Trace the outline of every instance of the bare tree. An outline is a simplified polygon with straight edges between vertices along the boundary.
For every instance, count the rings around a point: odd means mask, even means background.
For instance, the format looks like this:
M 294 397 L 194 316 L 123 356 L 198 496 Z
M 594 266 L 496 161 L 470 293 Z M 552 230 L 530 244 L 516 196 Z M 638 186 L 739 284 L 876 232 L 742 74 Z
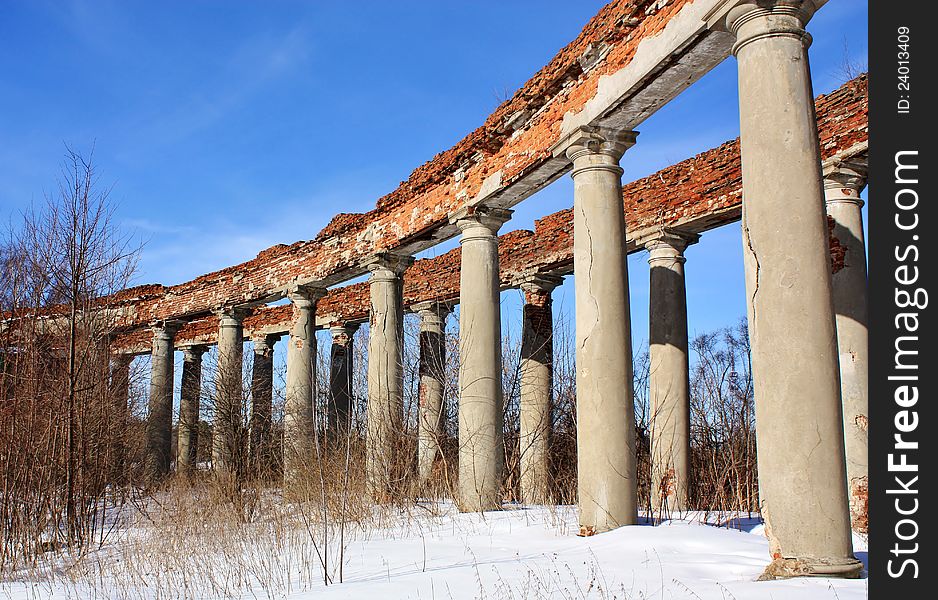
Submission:
M 692 467 L 695 483 L 692 494 L 694 505 L 701 510 L 752 512 L 758 510 L 758 502 L 753 391 L 747 323 L 743 320 L 737 325 L 701 335 L 692 341 L 691 347 L 695 360 L 691 375 L 691 425 Z
M 47 194 L 42 204 L 23 215 L 20 228 L 11 228 L 3 245 L 4 274 L 0 294 L 4 318 L 2 343 L 5 401 L 0 415 L 4 492 L 2 503 L 4 533 L 3 562 L 14 562 L 43 547 L 42 540 L 80 550 L 105 531 L 102 510 L 107 510 L 108 488 L 114 478 L 115 438 L 121 434 L 112 400 L 115 389 L 109 384 L 110 343 L 118 312 L 116 292 L 126 288 L 135 269 L 138 247 L 116 227 L 109 189 L 100 185 L 92 159 L 68 148 L 55 193 Z

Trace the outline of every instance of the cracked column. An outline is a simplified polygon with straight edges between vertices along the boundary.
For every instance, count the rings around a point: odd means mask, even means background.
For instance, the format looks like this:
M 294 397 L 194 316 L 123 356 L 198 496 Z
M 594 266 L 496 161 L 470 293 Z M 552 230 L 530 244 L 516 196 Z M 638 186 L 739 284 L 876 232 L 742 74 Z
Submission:
M 420 350 L 419 365 L 419 400 L 417 462 L 418 483 L 421 488 L 425 488 L 432 474 L 434 462 L 437 455 L 441 453 L 440 442 L 443 435 L 442 409 L 443 405 L 446 355 L 445 323 L 450 310 L 446 304 L 439 302 L 426 302 L 411 306 L 411 310 L 420 316 L 419 345 Z
M 344 440 L 350 435 L 351 416 L 353 405 L 352 383 L 354 374 L 353 367 L 353 352 L 354 334 L 359 329 L 359 324 L 345 323 L 331 326 L 330 330 L 332 337 L 332 345 L 330 355 L 330 386 L 329 429 L 337 439 Z
M 651 417 L 651 504 L 653 510 L 665 514 L 687 511 L 690 473 L 690 422 L 688 336 L 685 279 L 684 274 L 684 251 L 686 246 L 699 240 L 697 235 L 667 230 L 653 234 L 640 242 L 649 250 L 650 286 L 649 357 L 650 361 L 649 386 Z
M 861 210 L 864 203 L 859 194 L 866 184 L 866 157 L 830 165 L 825 171 L 824 179 L 827 213 L 833 221 L 833 236 L 843 257 L 834 260 L 832 284 L 841 377 L 847 480 L 852 528 L 865 533 L 868 528 L 868 359 L 867 281 L 866 253 Z
M 202 345 L 191 345 L 183 347 L 183 367 L 181 383 L 180 405 L 177 432 L 177 455 L 176 466 L 178 474 L 188 474 L 196 470 L 199 439 L 199 427 L 202 361 L 203 354 L 207 351 L 207 347 Z
M 550 500 L 549 449 L 551 430 L 553 359 L 553 336 L 552 291 L 563 282 L 562 278 L 548 275 L 535 275 L 525 278 L 520 287 L 524 294 L 520 372 L 520 448 L 521 500 L 527 504 L 548 504 Z
M 403 406 L 403 272 L 413 261 L 413 257 L 388 254 L 381 254 L 373 257 L 366 265 L 370 273 L 370 321 L 368 355 L 368 384 L 366 458 L 366 480 L 368 493 L 373 501 L 381 503 L 388 499 L 399 485 L 404 474 L 400 467 L 400 450 L 399 437 L 402 430 Z
M 472 512 L 501 509 L 501 482 L 504 465 L 503 412 L 499 264 L 497 231 L 513 214 L 508 210 L 476 206 L 462 209 L 450 217 L 450 222 L 456 224 L 461 232 L 459 375 L 458 425 L 459 429 L 459 465 L 458 506 L 461 511 Z
M 633 523 L 637 520 L 636 454 L 629 296 L 626 251 L 626 237 L 619 160 L 624 152 L 635 143 L 636 132 L 618 132 L 582 127 L 554 148 L 555 156 L 563 153 L 573 162 L 574 200 L 574 250 L 576 349 L 578 491 L 580 535 L 590 535 Z
M 183 324 L 179 321 L 160 321 L 151 325 L 153 333 L 150 388 L 146 426 L 146 476 L 152 480 L 158 479 L 170 471 L 171 457 L 173 402 L 174 337 Z
M 303 483 L 314 456 L 314 392 L 316 388 L 315 361 L 316 357 L 315 316 L 316 303 L 327 293 L 324 288 L 312 286 L 296 286 L 287 295 L 293 307 L 287 358 L 287 370 L 284 411 L 283 453 L 284 487 L 288 495 L 305 496 Z
M 242 430 L 242 413 L 243 391 L 242 371 L 243 349 L 243 332 L 242 321 L 248 312 L 243 309 L 229 307 L 217 311 L 219 319 L 217 372 L 216 377 L 216 403 L 213 422 L 213 438 L 212 451 L 213 467 L 217 473 L 228 473 L 238 475 L 243 465 Z
M 255 333 L 252 337 L 253 347 L 253 362 L 251 388 L 251 411 L 249 429 L 249 451 L 251 470 L 254 475 L 264 477 L 270 474 L 273 466 L 273 448 L 271 431 L 272 413 L 274 345 L 282 338 L 280 334 Z
M 814 575 L 856 577 L 863 566 L 853 555 L 847 495 L 839 369 L 831 281 L 831 260 L 822 186 L 820 154 L 807 51 L 811 39 L 804 28 L 815 7 L 812 1 L 749 2 L 732 0 L 710 15 L 711 24 L 723 20 L 737 38 L 733 50 L 738 62 L 743 203 L 742 224 L 756 418 L 760 499 L 772 558 L 763 578 Z

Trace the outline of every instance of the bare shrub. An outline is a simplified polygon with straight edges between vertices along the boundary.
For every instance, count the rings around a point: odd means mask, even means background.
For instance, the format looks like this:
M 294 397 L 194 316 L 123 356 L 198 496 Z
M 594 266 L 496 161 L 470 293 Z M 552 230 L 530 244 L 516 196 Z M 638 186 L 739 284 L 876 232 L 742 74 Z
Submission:
M 691 343 L 694 360 L 691 377 L 691 471 L 694 475 L 691 496 L 693 506 L 700 510 L 751 513 L 758 511 L 758 496 L 754 402 L 748 330 L 744 319 L 734 327 L 728 327 L 698 336 Z
M 345 551 L 353 533 L 409 522 L 406 517 L 438 510 L 434 500 L 454 499 L 457 481 L 459 336 L 457 315 L 448 318 L 439 450 L 430 481 L 418 484 L 415 469 L 419 428 L 420 340 L 418 322 L 411 314 L 405 319 L 402 361 L 404 380 L 400 426 L 388 462 L 390 487 L 376 508 L 366 486 L 368 326 L 353 336 L 350 411 L 341 428 L 333 416 L 330 354 L 321 342 L 316 367 L 314 451 L 301 468 L 296 489 L 286 499 L 281 490 L 283 463 L 280 443 L 272 443 L 262 462 L 251 454 L 253 352 L 244 352 L 240 374 L 219 372 L 217 348 L 208 352 L 201 377 L 197 465 L 210 465 L 220 433 L 215 415 L 224 407 L 230 477 L 221 477 L 206 468 L 150 486 L 141 485 L 148 359 L 135 360 L 115 377 L 109 345 L 116 313 L 100 299 L 126 286 L 134 267 L 135 249 L 114 230 L 106 192 L 96 192 L 93 168 L 78 155 L 69 152 L 61 190 L 40 209 L 25 216 L 22 228 L 10 232 L 0 248 L 3 271 L 0 288 L 4 325 L 0 330 L 0 514 L 4 535 L 0 548 L 0 573 L 26 568 L 43 577 L 61 577 L 56 567 L 67 559 L 72 583 L 110 576 L 118 597 L 132 597 L 154 571 L 162 575 L 158 586 L 165 597 L 244 594 L 259 582 L 265 589 L 288 593 L 298 571 L 302 582 L 338 583 L 344 580 Z M 691 342 L 691 507 L 707 511 L 755 511 L 758 506 L 752 390 L 747 332 L 744 324 L 702 335 Z M 572 314 L 558 311 L 553 324 L 553 382 L 549 452 L 551 496 L 558 505 L 577 503 L 575 339 Z M 507 327 L 503 333 L 504 459 L 503 500 L 520 500 L 521 328 Z M 649 365 L 647 348 L 639 351 L 634 361 L 635 425 L 640 506 L 650 508 Z M 142 543 L 129 543 L 121 556 L 125 566 L 115 571 L 84 551 L 130 526 L 142 532 Z M 283 368 L 275 373 L 270 421 L 271 440 L 280 440 L 283 430 Z M 235 397 L 221 397 L 220 387 L 226 387 Z M 63 550 L 62 554 L 43 557 L 45 550 Z M 126 502 L 133 502 L 133 517 L 127 517 Z M 285 551 L 270 556 L 270 543 Z
M 0 311 L 4 317 L 0 331 L 0 358 L 3 364 L 3 398 L 0 407 L 0 511 L 3 533 L 0 545 L 0 571 L 33 561 L 45 550 L 66 547 L 77 554 L 103 541 L 110 530 L 110 514 L 121 509 L 123 494 L 112 485 L 132 463 L 126 460 L 128 417 L 124 396 L 117 392 L 129 386 L 127 369 L 110 381 L 110 338 L 119 307 L 107 304 L 101 299 L 126 287 L 135 268 L 137 247 L 116 228 L 108 189 L 101 186 L 91 160 L 68 148 L 55 193 L 47 194 L 43 203 L 24 214 L 19 228 L 10 230 L 2 243 L 3 277 L 0 281 Z

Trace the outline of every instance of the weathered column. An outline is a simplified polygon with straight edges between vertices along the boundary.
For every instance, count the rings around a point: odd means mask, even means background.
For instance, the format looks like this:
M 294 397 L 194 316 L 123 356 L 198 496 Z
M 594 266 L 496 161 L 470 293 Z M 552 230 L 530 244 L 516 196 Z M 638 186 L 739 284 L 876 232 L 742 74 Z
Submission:
M 284 486 L 287 493 L 303 495 L 302 482 L 314 456 L 314 433 L 315 423 L 313 402 L 316 383 L 315 360 L 316 356 L 315 315 L 316 302 L 326 294 L 326 289 L 310 286 L 298 286 L 289 292 L 288 296 L 293 305 L 293 309 L 288 349 L 284 415 L 283 454 Z
M 359 329 L 359 324 L 347 323 L 343 323 L 331 326 L 332 342 L 330 357 L 330 384 L 329 429 L 337 439 L 346 439 L 350 432 L 352 405 L 353 400 L 352 389 L 352 382 L 354 373 L 353 354 L 354 333 Z
M 863 565 L 853 557 L 846 484 L 842 407 L 840 398 L 839 367 L 831 285 L 831 262 L 822 188 L 819 145 L 807 53 L 810 37 L 803 28 L 815 7 L 812 1 L 745 2 L 734 0 L 723 5 L 726 25 L 737 36 L 733 51 L 738 61 L 743 199 L 742 227 L 755 400 L 760 498 L 773 561 L 764 574 L 765 578 L 801 575 L 858 576 Z
M 132 354 L 115 354 L 111 356 L 109 391 L 113 403 L 114 417 L 111 424 L 114 429 L 111 436 L 113 457 L 112 466 L 112 482 L 123 483 L 125 475 L 126 444 L 127 440 L 130 414 L 129 401 L 130 368 L 134 358 Z
M 177 321 L 160 321 L 152 324 L 153 338 L 151 357 L 151 372 L 150 389 L 146 427 L 146 475 L 152 479 L 158 479 L 170 471 L 171 457 L 173 399 L 174 337 L 183 323 Z
M 866 532 L 868 528 L 868 352 L 867 277 L 866 256 L 861 209 L 864 201 L 858 196 L 866 183 L 866 158 L 840 162 L 825 169 L 825 196 L 828 216 L 832 219 L 836 254 L 833 267 L 832 287 L 839 356 L 843 410 L 847 479 L 852 526 L 858 531 Z
M 690 415 L 687 311 L 683 253 L 687 245 L 697 241 L 698 236 L 674 231 L 661 231 L 642 241 L 649 252 L 650 279 L 649 372 L 651 459 L 651 502 L 653 511 L 678 512 L 687 510 L 690 474 Z
M 228 307 L 217 312 L 219 319 L 217 373 L 216 376 L 216 403 L 213 424 L 213 440 L 212 449 L 213 467 L 216 472 L 238 474 L 243 466 L 242 421 L 243 386 L 242 375 L 243 347 L 243 331 L 242 322 L 247 313 L 242 309 Z
M 177 432 L 177 473 L 187 474 L 196 469 L 199 440 L 199 427 L 202 362 L 202 357 L 208 347 L 201 345 L 191 345 L 183 348 L 183 355 L 184 359 L 181 383 L 180 405 Z
M 258 333 L 252 336 L 253 348 L 253 361 L 251 391 L 251 410 L 249 430 L 249 450 L 251 470 L 254 475 L 264 476 L 269 475 L 273 466 L 273 454 L 271 430 L 272 412 L 274 346 L 282 335 Z
M 634 145 L 637 132 L 610 132 L 595 128 L 581 128 L 554 149 L 556 154 L 564 153 L 573 162 L 574 200 L 574 260 L 575 280 L 578 486 L 581 535 L 590 535 L 637 522 L 636 458 L 629 297 L 626 255 L 626 237 L 619 160 L 626 149 Z
M 115 409 L 121 414 L 126 413 L 128 409 L 129 396 L 130 368 L 134 358 L 133 354 L 124 354 L 113 354 L 111 358 L 109 387 L 112 398 L 115 404 Z
M 446 350 L 445 323 L 450 310 L 446 304 L 439 302 L 423 302 L 410 308 L 420 316 L 419 343 L 420 352 L 419 361 L 419 400 L 417 462 L 418 484 L 424 488 L 431 477 L 434 462 L 440 450 L 440 441 L 443 434 L 442 410 L 445 375 Z
M 368 492 L 373 501 L 382 502 L 388 499 L 404 474 L 400 469 L 400 448 L 398 443 L 403 417 L 403 278 L 403 272 L 413 261 L 412 257 L 383 254 L 372 258 L 368 264 L 370 293 L 370 325 L 369 334 L 366 463 L 366 480 Z
M 523 308 L 522 340 L 520 369 L 520 448 L 521 500 L 527 504 L 546 504 L 550 502 L 549 450 L 551 427 L 553 368 L 553 335 L 552 290 L 563 282 L 562 278 L 548 275 L 535 275 L 525 279 L 520 286 L 526 299 Z
M 501 482 L 504 464 L 503 413 L 499 263 L 497 231 L 509 219 L 512 211 L 482 207 L 468 207 L 451 216 L 450 221 L 458 226 L 461 232 L 459 376 L 459 471 L 458 504 L 460 511 L 471 512 L 501 509 Z

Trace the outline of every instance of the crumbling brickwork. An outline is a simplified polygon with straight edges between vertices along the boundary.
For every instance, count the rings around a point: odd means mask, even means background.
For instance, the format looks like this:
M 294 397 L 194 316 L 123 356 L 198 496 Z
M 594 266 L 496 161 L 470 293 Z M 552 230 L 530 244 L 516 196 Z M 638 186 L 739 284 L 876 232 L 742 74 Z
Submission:
M 831 265 L 832 273 L 837 273 L 845 267 L 846 248 L 834 234 L 836 223 L 832 217 L 828 216 L 827 219 L 829 238 L 831 259 Z
M 707 29 L 702 19 L 718 0 L 613 0 L 588 22 L 580 34 L 464 139 L 416 169 L 398 188 L 377 201 L 374 209 L 364 214 L 339 214 L 312 240 L 274 246 L 260 252 L 254 259 L 169 287 L 150 285 L 125 290 L 102 301 L 117 311 L 121 332 L 117 345 L 143 353 L 149 346 L 149 323 L 180 318 L 189 323 L 177 334 L 177 344 L 212 341 L 216 322 L 212 311 L 231 306 L 260 305 L 244 323 L 248 332 L 282 331 L 290 309 L 262 305 L 281 299 L 294 284 L 334 285 L 365 272 L 363 262 L 374 254 L 388 251 L 412 254 L 456 233 L 448 218 L 458 209 L 483 203 L 506 208 L 522 200 L 570 168 L 566 158 L 554 156 L 554 146 L 577 125 L 632 128 L 730 54 L 731 36 Z M 646 228 L 675 225 L 698 233 L 738 218 L 740 207 L 738 143 L 731 142 L 625 186 L 624 198 L 629 231 L 637 234 Z M 535 231 L 515 231 L 501 237 L 502 285 L 513 286 L 528 271 L 559 274 L 570 273 L 572 228 L 569 210 L 537 220 Z M 824 158 L 848 151 L 866 140 L 866 80 L 863 76 L 818 101 L 818 121 Z M 458 251 L 414 264 L 405 275 L 405 303 L 427 299 L 455 299 L 458 295 Z M 360 284 L 332 290 L 319 304 L 319 321 L 362 320 L 367 311 L 366 285 Z
M 624 186 L 623 197 L 630 235 L 661 227 L 672 227 L 698 233 L 738 220 L 741 212 L 741 182 L 738 141 L 734 140 Z M 534 231 L 516 230 L 498 237 L 502 286 L 514 288 L 527 273 L 564 274 L 572 273 L 572 250 L 573 232 L 572 209 L 565 209 L 537 220 Z M 863 75 L 830 94 L 817 97 L 817 112 L 823 159 L 827 159 L 864 145 L 867 138 L 867 79 Z M 404 301 L 406 305 L 432 300 L 455 301 L 459 295 L 460 252 L 456 249 L 437 257 L 416 261 L 404 274 Z M 368 283 L 359 283 L 331 290 L 316 306 L 319 323 L 359 322 L 367 319 L 369 306 Z M 289 328 L 290 306 L 258 307 L 244 322 L 247 332 L 283 332 Z M 217 318 L 209 316 L 187 323 L 176 336 L 177 346 L 189 343 L 213 343 L 217 330 Z M 119 338 L 117 346 L 143 353 L 149 348 L 151 333 L 138 325 Z M 122 292 L 125 302 L 149 303 L 161 297 L 162 286 L 143 286 Z M 264 252 L 277 255 L 296 246 L 277 246 Z M 836 269 L 839 243 L 832 238 L 833 268 Z M 218 277 L 213 274 L 204 276 L 209 287 Z M 144 314 L 146 309 L 134 309 L 130 314 Z M 630 242 L 630 251 L 642 250 Z
M 375 209 L 365 214 L 340 214 L 313 240 L 266 249 L 254 259 L 167 289 L 163 297 L 136 305 L 136 312 L 128 315 L 127 325 L 138 325 L 152 320 L 205 315 L 219 307 L 279 299 L 292 283 L 316 281 L 329 286 L 362 272 L 361 261 L 378 252 L 399 249 L 411 251 L 432 245 L 437 231 L 448 226 L 448 215 L 477 198 L 486 189 L 508 190 L 552 159 L 551 146 L 558 141 L 565 116 L 579 112 L 596 94 L 602 77 L 615 73 L 630 65 L 642 42 L 657 37 L 689 2 L 685 0 L 615 0 L 601 10 L 567 46 L 463 140 L 420 167 L 395 190 L 377 201 Z M 512 193 L 516 202 L 554 173 L 545 173 L 525 190 Z

